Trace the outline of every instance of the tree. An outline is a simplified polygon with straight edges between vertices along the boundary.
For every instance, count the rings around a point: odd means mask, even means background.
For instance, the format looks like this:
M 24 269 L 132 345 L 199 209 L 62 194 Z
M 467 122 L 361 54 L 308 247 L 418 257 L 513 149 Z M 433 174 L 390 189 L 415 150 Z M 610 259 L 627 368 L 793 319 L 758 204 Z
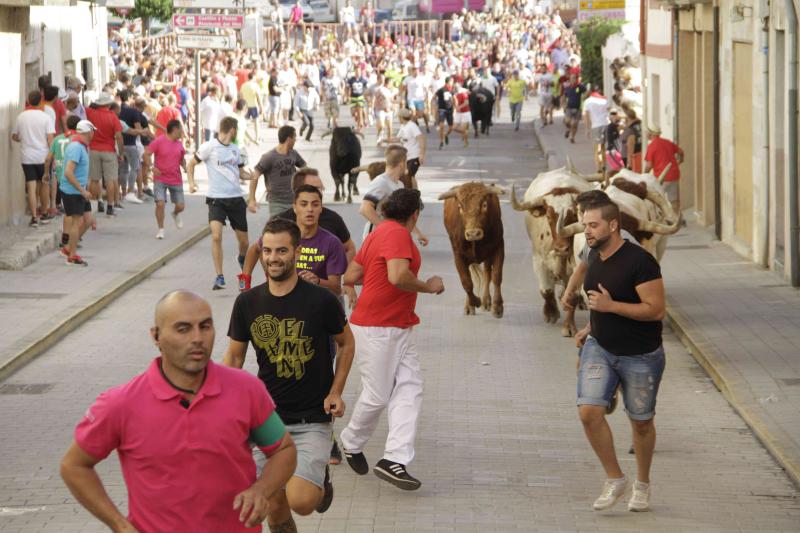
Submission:
M 618 19 L 610 19 L 603 17 L 595 16 L 580 22 L 575 30 L 576 36 L 581 48 L 581 75 L 583 83 L 590 83 L 594 87 L 603 87 L 603 71 L 602 48 L 610 36 L 619 32 L 626 21 Z
M 135 0 L 135 7 L 131 13 L 131 18 L 141 17 L 143 22 L 143 28 L 145 32 L 149 31 L 150 24 L 150 20 L 154 18 L 163 21 L 170 20 L 173 13 L 173 5 L 172 0 Z

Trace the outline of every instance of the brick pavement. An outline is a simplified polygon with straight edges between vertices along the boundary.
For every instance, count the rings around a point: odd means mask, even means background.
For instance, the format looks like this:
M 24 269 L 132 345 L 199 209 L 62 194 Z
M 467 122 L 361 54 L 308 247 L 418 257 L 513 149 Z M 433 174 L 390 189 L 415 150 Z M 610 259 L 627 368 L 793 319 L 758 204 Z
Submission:
M 800 485 L 800 293 L 774 272 L 764 270 L 714 238 L 712 229 L 691 223 L 671 238 L 662 263 L 666 280 L 669 322 L 714 380 L 726 397 L 792 477 Z M 589 143 L 582 125 L 574 145 L 564 139 L 560 119 L 554 125 L 540 128 L 537 121 L 536 131 L 551 168 L 562 165 L 568 155 L 581 172 L 592 172 L 594 167 Z
M 594 513 L 589 506 L 601 487 L 603 476 L 575 415 L 574 346 L 542 319 L 522 217 L 504 203 L 503 214 L 506 230 L 505 315 L 500 321 L 483 312 L 471 318 L 461 315 L 463 300 L 441 220 L 441 205 L 430 200 L 436 191 L 481 171 L 492 177 L 534 175 L 542 163 L 533 149 L 519 150 L 520 143 L 534 142 L 529 125 L 520 136 L 501 125 L 494 129 L 492 139 L 475 148 L 478 158 L 457 151 L 431 152 L 430 179 L 422 183 L 429 201 L 421 221 L 432 242 L 423 252 L 423 274 L 442 274 L 448 290 L 440 297 L 420 296 L 419 342 L 425 383 L 425 396 L 416 459 L 409 469 L 424 481 L 420 492 L 401 492 L 371 476 L 358 477 L 344 465 L 334 468 L 335 499 L 329 512 L 297 520 L 301 531 L 337 532 L 430 531 L 681 531 L 792 531 L 800 521 L 797 490 L 715 388 L 707 376 L 671 334 L 666 336 L 668 365 L 659 403 L 659 438 L 654 466 L 654 513 L 629 514 L 622 505 L 612 512 Z M 42 395 L 0 395 L 0 448 L 5 452 L 0 474 L 0 531 L 92 532 L 104 530 L 75 503 L 58 477 L 57 465 L 75 423 L 97 393 L 140 372 L 155 353 L 147 335 L 155 300 L 167 290 L 186 286 L 210 299 L 217 322 L 216 358 L 221 357 L 234 290 L 210 292 L 207 239 L 154 273 L 6 382 L 20 384 L 45 383 L 53 386 Z M 623 413 L 610 417 L 624 469 L 633 474 L 633 457 L 625 453 L 631 436 Z M 113 499 L 124 507 L 125 491 L 116 461 L 112 458 L 99 468 Z M 377 461 L 387 429 L 384 419 L 365 452 L 370 461 Z M 361 226 L 354 206 L 336 206 L 353 229 Z M 351 407 L 359 387 L 355 369 L 344 396 Z M 324 146 L 314 147 L 309 160 L 323 168 Z M 515 154 L 495 163 L 495 145 Z M 263 211 L 251 219 L 253 228 L 266 217 Z M 255 368 L 251 350 L 246 368 Z M 231 255 L 233 244 L 228 238 L 225 252 Z M 484 165 L 484 150 L 493 166 Z M 451 172 L 459 163 L 465 172 Z

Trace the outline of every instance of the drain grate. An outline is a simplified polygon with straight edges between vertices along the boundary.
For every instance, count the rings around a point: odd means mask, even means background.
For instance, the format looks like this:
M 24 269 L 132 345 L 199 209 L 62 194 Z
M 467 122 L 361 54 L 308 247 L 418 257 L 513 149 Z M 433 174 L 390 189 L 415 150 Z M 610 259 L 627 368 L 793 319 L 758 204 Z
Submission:
M 60 299 L 67 295 L 64 293 L 41 293 L 19 292 L 0 292 L 0 299 Z
M 777 381 L 779 381 L 784 384 L 782 385 L 791 386 L 796 386 L 800 385 L 800 378 L 781 378 Z
M 50 383 L 28 384 L 22 384 L 8 383 L 0 385 L 0 395 L 36 395 L 43 394 L 53 388 L 54 384 Z

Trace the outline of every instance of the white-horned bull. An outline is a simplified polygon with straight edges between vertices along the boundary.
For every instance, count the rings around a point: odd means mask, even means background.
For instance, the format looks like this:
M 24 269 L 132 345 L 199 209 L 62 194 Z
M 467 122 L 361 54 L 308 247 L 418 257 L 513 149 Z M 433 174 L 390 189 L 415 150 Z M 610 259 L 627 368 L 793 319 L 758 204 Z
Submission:
M 481 307 L 499 319 L 503 314 L 503 302 L 501 290 L 504 249 L 503 227 L 498 194 L 504 194 L 503 190 L 493 185 L 487 186 L 476 181 L 455 187 L 440 195 L 439 199 L 444 200 L 444 222 L 452 247 L 456 268 L 467 297 L 464 309 L 466 315 L 475 314 L 475 307 Z M 483 293 L 480 299 L 474 294 L 474 288 Z M 490 294 L 490 282 L 494 287 L 494 295 Z M 483 272 L 479 267 L 483 263 Z
M 526 212 L 525 219 L 527 231 L 532 243 L 534 271 L 538 279 L 540 293 L 544 300 L 543 312 L 546 322 L 555 323 L 561 318 L 554 290 L 559 283 L 565 287 L 575 267 L 572 235 L 565 237 L 560 236 L 556 230 L 556 224 L 560 218 L 566 226 L 578 221 L 576 199 L 579 194 L 594 188 L 586 178 L 574 174 L 565 168 L 560 168 L 542 173 L 535 178 L 526 191 L 522 202 L 518 201 L 513 187 L 511 197 L 512 205 L 515 210 Z M 576 331 L 573 310 L 567 310 L 562 329 L 563 336 L 573 336 Z

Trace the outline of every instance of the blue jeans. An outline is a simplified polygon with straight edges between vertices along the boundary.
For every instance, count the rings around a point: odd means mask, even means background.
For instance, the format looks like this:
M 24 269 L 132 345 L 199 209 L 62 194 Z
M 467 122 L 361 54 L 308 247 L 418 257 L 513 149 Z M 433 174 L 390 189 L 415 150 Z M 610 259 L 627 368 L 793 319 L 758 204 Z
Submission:
M 591 335 L 580 350 L 580 366 L 577 385 L 577 405 L 594 405 L 608 407 L 617 387 L 621 384 L 626 412 L 632 420 L 651 420 L 655 415 L 656 398 L 665 366 L 665 354 L 662 345 L 652 352 L 633 356 L 617 356 L 603 349 Z
M 521 114 L 522 106 L 523 102 L 516 103 L 510 103 L 511 120 L 515 123 L 515 127 L 519 128 L 521 120 Z

